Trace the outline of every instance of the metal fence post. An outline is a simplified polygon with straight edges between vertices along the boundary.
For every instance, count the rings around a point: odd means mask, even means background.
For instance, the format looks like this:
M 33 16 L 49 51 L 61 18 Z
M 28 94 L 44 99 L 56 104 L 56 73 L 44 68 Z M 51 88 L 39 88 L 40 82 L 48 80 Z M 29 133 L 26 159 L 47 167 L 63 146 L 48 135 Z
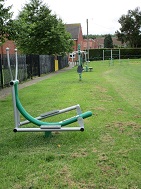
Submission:
M 2 55 L 0 53 L 0 77 L 1 83 L 0 81 L 1 85 L 1 88 L 5 87 L 4 86 L 3 76 L 2 63 Z
M 36 55 L 37 63 L 38 73 L 38 77 L 42 76 L 41 75 L 40 64 L 40 60 L 39 55 Z

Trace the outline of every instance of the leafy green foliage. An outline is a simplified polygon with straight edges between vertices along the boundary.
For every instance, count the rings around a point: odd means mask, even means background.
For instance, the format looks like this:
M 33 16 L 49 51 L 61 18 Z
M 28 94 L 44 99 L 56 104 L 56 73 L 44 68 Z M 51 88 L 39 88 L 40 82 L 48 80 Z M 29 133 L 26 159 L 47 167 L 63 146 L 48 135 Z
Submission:
M 135 10 L 129 10 L 127 14 L 128 15 L 122 15 L 119 20 L 118 22 L 121 24 L 121 27 L 119 32 L 117 29 L 116 34 L 116 35 L 121 42 L 123 43 L 127 43 L 130 47 L 141 47 L 141 29 L 140 31 L 141 25 L 141 12 L 138 6 Z
M 89 34 L 88 37 L 90 39 L 96 39 L 100 38 L 105 37 L 105 34 L 99 34 L 101 35 L 95 34 Z M 87 39 L 87 35 L 83 35 L 83 38 L 86 39 Z M 110 33 L 111 37 L 115 37 L 115 34 L 111 34 Z
M 19 48 L 23 53 L 34 54 L 65 54 L 66 52 L 70 52 L 73 44 L 71 40 L 68 40 L 71 38 L 69 33 L 66 31 L 65 26 L 60 18 L 59 20 L 56 15 L 52 15 L 50 10 L 45 3 L 44 5 L 42 1 L 43 0 L 31 0 L 29 4 L 25 4 L 22 11 L 19 13 L 18 17 L 15 21 L 15 28 L 17 31 L 16 39 L 15 39 Z
M 13 13 L 11 12 L 10 11 L 10 10 L 12 6 L 5 7 L 4 5 L 4 1 L 6 0 L 0 0 L 0 42 L 3 44 L 4 43 L 6 39 L 11 39 L 11 38 L 13 34 L 12 27 L 13 23 L 12 18 Z
M 96 39 L 96 35 L 89 34 L 88 37 L 90 39 Z M 86 39 L 87 39 L 87 35 L 83 35 L 83 38 Z
M 104 48 L 113 48 L 113 42 L 112 38 L 110 34 L 109 34 L 105 36 L 104 43 Z
M 103 49 L 104 51 L 104 59 L 109 59 L 111 56 L 111 51 L 107 48 L 108 49 L 104 48 L 106 49 L 100 48 L 102 49 L 90 49 L 89 52 L 90 59 L 91 61 L 94 60 L 103 60 Z M 121 48 L 120 51 L 120 59 L 131 58 L 129 59 L 137 58 L 141 58 L 141 48 Z M 118 59 L 119 57 L 119 48 L 114 48 L 113 50 L 114 54 L 113 52 L 113 57 L 114 59 Z

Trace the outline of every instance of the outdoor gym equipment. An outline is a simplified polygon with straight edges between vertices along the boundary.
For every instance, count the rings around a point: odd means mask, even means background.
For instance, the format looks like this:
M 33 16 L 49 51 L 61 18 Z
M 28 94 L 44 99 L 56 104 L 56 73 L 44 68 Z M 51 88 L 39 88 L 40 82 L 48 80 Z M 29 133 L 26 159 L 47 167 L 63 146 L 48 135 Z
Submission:
M 79 74 L 79 80 L 81 80 L 81 77 L 82 71 L 86 71 L 86 72 L 90 71 L 90 73 L 93 69 L 93 68 L 88 66 L 88 63 L 91 62 L 86 60 L 86 55 L 89 54 L 85 51 L 81 51 L 80 48 L 80 43 L 78 46 L 78 51 L 76 51 L 78 54 L 78 67 L 77 71 Z M 85 63 L 86 63 L 84 67 L 83 66 L 82 64 L 83 60 L 83 53 L 85 57 Z
M 110 59 L 109 65 L 114 65 L 114 56 L 117 60 L 118 57 L 119 61 L 120 64 L 120 49 L 111 49 L 109 50 L 103 50 L 103 60 L 104 62 L 106 55 L 105 57 L 105 52 L 109 52 L 110 52 L 110 55 L 109 58 L 110 56 L 109 61 Z M 108 54 L 109 54 L 109 53 L 108 53 Z
M 86 56 L 88 53 L 86 51 L 82 51 L 81 48 L 80 44 L 78 44 L 78 50 L 71 53 L 70 52 L 70 56 L 72 60 L 72 64 L 74 65 L 74 62 L 73 61 L 76 54 L 78 55 L 78 59 L 77 62 L 78 62 L 77 73 L 79 74 L 79 78 L 80 82 L 82 78 L 82 72 L 84 71 L 89 72 L 87 71 L 91 71 L 94 69 L 92 67 L 88 67 L 88 63 L 91 62 L 86 60 L 87 57 Z M 83 68 L 83 54 L 85 58 L 85 60 L 86 64 Z
M 78 44 L 78 52 L 77 50 L 78 56 L 78 66 L 77 71 L 79 75 L 79 79 L 81 82 L 83 69 L 82 62 L 82 53 L 80 48 L 80 44 Z
M 68 107 L 64 109 L 52 111 L 44 113 L 39 116 L 35 118 L 33 117 L 25 110 L 20 101 L 18 93 L 18 86 L 19 82 L 17 78 L 18 78 L 18 66 L 17 49 L 15 49 L 16 64 L 15 71 L 15 79 L 13 76 L 11 69 L 9 53 L 9 48 L 6 48 L 7 53 L 7 57 L 8 65 L 10 73 L 11 78 L 10 85 L 12 87 L 12 91 L 13 103 L 14 111 L 15 127 L 13 131 L 16 132 L 45 132 L 45 136 L 49 136 L 51 133 L 51 131 L 84 131 L 84 119 L 88 117 L 92 116 L 92 112 L 90 111 L 83 113 L 82 112 L 79 104 L 74 106 Z M 40 120 L 50 117 L 66 112 L 70 111 L 72 110 L 76 110 L 77 114 L 77 115 L 67 119 L 57 122 L 44 122 Z M 38 127 L 33 128 L 21 127 L 23 125 L 30 124 L 28 123 L 32 123 Z M 79 126 L 75 127 L 64 127 L 66 126 L 77 121 Z M 21 122 L 20 119 L 20 113 L 26 120 Z

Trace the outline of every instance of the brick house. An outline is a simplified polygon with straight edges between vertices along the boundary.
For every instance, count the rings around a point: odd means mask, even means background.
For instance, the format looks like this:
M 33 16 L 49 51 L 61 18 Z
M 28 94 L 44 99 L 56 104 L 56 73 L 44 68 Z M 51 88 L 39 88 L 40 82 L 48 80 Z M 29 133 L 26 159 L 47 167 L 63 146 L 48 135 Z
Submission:
M 104 38 L 106 37 L 98 37 L 95 39 L 89 39 L 87 43 L 87 39 L 83 39 L 83 35 L 81 25 L 80 23 L 75 23 L 73 24 L 66 24 L 66 29 L 72 36 L 73 41 L 74 39 L 74 45 L 73 50 L 76 51 L 77 49 L 78 44 L 82 45 L 81 46 L 81 50 L 86 50 L 88 45 L 89 50 L 90 49 L 104 48 Z M 113 43 L 114 46 L 117 47 L 121 47 L 123 46 L 121 42 L 117 40 L 117 38 L 116 37 L 112 37 Z
M 83 41 L 83 49 L 86 50 L 88 49 L 86 48 L 93 49 L 97 47 L 94 39 L 87 39 L 89 40 L 85 39 Z M 88 47 L 87 48 L 87 46 L 88 46 Z
M 6 49 L 7 47 L 11 50 L 10 51 L 9 53 L 12 54 L 16 53 L 15 52 L 16 45 L 15 44 L 12 40 L 7 40 L 4 44 L 0 46 L 0 54 L 6 54 Z
M 75 23 L 73 24 L 68 24 L 64 25 L 66 26 L 67 33 L 68 32 L 71 34 L 72 38 L 71 38 L 74 42 L 73 51 L 77 51 L 78 49 L 78 44 L 80 44 L 81 48 L 81 50 L 84 50 L 83 41 L 84 41 L 83 39 L 82 28 L 80 23 Z M 76 61 L 78 59 L 77 54 L 74 54 L 70 53 L 69 56 L 69 61 L 72 61 L 72 57 L 73 57 L 73 61 Z
M 94 48 L 104 48 L 104 41 L 105 37 L 96 37 L 98 38 L 94 39 Z M 114 47 L 119 47 L 119 48 L 123 46 L 121 42 L 119 41 L 118 41 L 116 37 L 112 37 Z
M 72 38 L 72 39 L 74 42 L 73 50 L 76 51 L 79 43 L 81 46 L 81 50 L 84 50 L 82 49 L 83 47 L 83 37 L 81 25 L 80 23 L 76 23 L 74 24 L 68 24 L 64 25 L 66 26 L 67 33 L 68 32 L 71 34 Z

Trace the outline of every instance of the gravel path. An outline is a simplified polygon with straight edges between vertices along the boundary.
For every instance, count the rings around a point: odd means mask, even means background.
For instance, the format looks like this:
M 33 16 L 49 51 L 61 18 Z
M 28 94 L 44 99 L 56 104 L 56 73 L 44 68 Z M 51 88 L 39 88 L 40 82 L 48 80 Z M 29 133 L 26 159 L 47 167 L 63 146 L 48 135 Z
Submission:
M 33 79 L 20 84 L 19 85 L 19 89 L 26 88 L 24 87 L 30 86 L 36 83 L 51 77 L 55 75 L 63 72 L 68 70 L 72 68 L 72 65 L 68 65 L 70 66 L 65 68 L 52 73 L 50 73 L 44 76 L 38 77 L 34 77 Z M 5 88 L 0 90 L 0 99 L 3 99 L 7 96 L 11 94 L 11 87 L 7 87 Z

